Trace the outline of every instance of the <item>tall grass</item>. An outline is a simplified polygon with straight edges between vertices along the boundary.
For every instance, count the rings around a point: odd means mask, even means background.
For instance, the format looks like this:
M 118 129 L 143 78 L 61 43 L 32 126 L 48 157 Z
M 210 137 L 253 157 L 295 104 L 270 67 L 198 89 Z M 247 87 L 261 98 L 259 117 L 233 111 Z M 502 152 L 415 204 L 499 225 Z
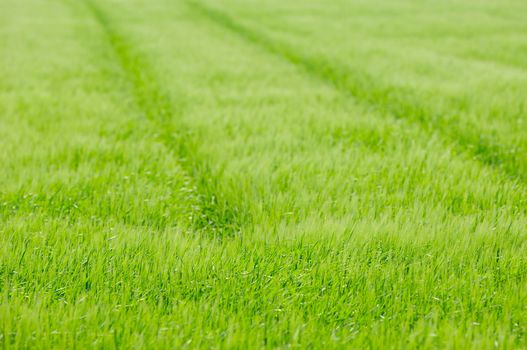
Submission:
M 518 127 L 525 106 L 516 100 L 522 93 L 523 68 L 513 44 L 525 28 L 516 12 L 524 6 L 515 0 L 502 4 L 463 2 L 419 5 L 417 9 L 401 1 L 377 3 L 334 1 L 203 2 L 66 0 L 49 2 L 4 0 L 0 5 L 0 181 L 0 341 L 3 348 L 448 348 L 521 348 L 526 346 L 527 265 L 524 136 Z M 501 44 L 502 54 L 486 53 L 482 42 L 456 32 L 447 24 L 461 22 L 475 34 L 484 35 L 487 27 L 504 23 L 493 12 L 511 21 L 490 40 Z

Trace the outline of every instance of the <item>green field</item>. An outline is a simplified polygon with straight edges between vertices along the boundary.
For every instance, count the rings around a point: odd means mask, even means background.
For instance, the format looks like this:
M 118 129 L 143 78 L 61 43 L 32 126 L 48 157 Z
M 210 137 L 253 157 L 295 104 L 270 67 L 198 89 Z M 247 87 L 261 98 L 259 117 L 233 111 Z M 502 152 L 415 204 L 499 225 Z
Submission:
M 199 0 L 0 0 L 0 348 L 82 349 L 87 348 L 207 348 L 500 349 L 527 348 L 527 3 L 523 0 L 381 0 Z

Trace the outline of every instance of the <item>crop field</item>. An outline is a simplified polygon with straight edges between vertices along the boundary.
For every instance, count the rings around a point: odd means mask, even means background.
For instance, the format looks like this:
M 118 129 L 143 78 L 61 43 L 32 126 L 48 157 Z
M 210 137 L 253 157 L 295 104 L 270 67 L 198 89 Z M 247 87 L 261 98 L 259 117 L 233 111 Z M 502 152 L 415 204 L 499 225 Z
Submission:
M 527 349 L 527 2 L 523 0 L 379 0 L 0 0 L 0 349 L 310 348 L 395 349 Z

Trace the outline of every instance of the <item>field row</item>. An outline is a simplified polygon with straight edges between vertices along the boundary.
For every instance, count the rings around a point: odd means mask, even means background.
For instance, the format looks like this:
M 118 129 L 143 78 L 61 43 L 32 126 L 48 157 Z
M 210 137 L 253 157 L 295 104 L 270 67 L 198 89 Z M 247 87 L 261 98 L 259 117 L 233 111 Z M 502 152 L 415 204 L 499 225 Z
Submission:
M 527 138 L 524 131 L 527 89 L 525 26 L 519 13 L 526 10 L 523 2 L 457 1 L 412 4 L 397 0 L 375 5 L 360 1 L 221 1 L 216 2 L 61 0 L 2 1 L 0 7 L 0 184 L 0 343 L 4 348 L 140 347 L 372 347 L 509 348 L 527 346 L 527 244 Z

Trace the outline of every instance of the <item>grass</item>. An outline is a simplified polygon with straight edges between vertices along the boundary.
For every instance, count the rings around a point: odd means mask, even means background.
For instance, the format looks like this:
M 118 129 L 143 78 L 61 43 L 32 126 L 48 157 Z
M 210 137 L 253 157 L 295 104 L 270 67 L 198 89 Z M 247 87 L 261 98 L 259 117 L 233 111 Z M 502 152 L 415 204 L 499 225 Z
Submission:
M 337 1 L 174 1 L 4 0 L 0 5 L 0 317 L 1 348 L 451 348 L 527 348 L 527 139 L 524 134 L 527 67 L 521 58 L 525 51 L 524 4 L 517 0 L 500 2 L 463 0 L 440 3 Z

